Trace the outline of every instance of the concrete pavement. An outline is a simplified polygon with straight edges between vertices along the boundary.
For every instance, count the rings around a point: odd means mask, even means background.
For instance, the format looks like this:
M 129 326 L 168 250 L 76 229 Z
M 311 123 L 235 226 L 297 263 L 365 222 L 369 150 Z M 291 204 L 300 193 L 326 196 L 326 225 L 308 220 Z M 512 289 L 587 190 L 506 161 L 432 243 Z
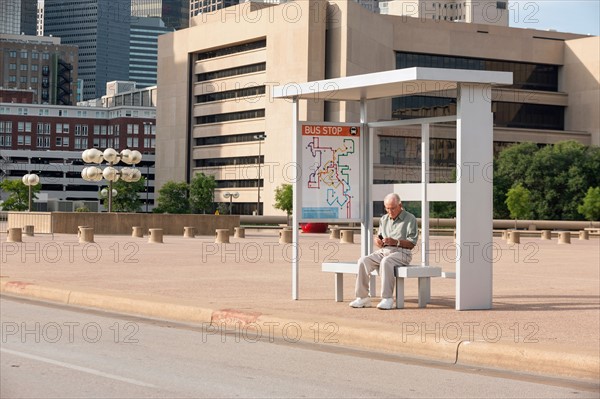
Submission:
M 246 230 L 246 238 L 232 238 L 230 244 L 215 244 L 213 235 L 191 238 L 165 236 L 163 244 L 149 243 L 147 237 L 97 236 L 94 244 L 79 244 L 75 234 L 23 236 L 23 243 L 6 243 L 6 233 L 0 234 L 0 286 L 3 294 L 31 297 L 67 304 L 197 323 L 207 323 L 225 329 L 238 328 L 240 339 L 279 338 L 292 342 L 300 340 L 366 349 L 455 363 L 561 377 L 597 381 L 600 377 L 600 241 L 596 236 L 587 241 L 574 239 L 570 245 L 525 236 L 518 245 L 510 245 L 498 238 L 494 238 L 494 305 L 492 310 L 459 312 L 454 309 L 455 280 L 433 278 L 431 302 L 426 309 L 417 308 L 417 283 L 411 279 L 405 283 L 405 310 L 352 309 L 347 306 L 353 298 L 355 276 L 347 275 L 344 281 L 344 303 L 334 302 L 334 275 L 320 271 L 320 262 L 349 261 L 359 258 L 360 236 L 355 237 L 356 244 L 341 244 L 324 234 L 301 234 L 300 300 L 291 300 L 290 244 L 279 244 L 276 230 Z M 445 271 L 453 271 L 455 249 L 451 237 L 432 237 L 430 263 L 441 265 Z M 412 263 L 420 262 L 420 253 L 416 252 Z

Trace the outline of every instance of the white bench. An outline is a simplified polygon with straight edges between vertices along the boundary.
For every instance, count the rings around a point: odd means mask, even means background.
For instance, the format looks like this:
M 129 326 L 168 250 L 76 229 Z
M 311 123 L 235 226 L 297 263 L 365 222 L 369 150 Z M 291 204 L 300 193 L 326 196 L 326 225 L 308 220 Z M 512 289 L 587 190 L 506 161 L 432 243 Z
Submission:
M 395 267 L 396 285 L 396 308 L 404 308 L 404 278 L 418 278 L 418 306 L 421 308 L 425 307 L 430 300 L 430 277 L 436 277 L 455 278 L 455 274 L 451 272 L 442 273 L 441 267 L 414 265 L 400 266 Z M 328 272 L 335 273 L 335 299 L 338 303 L 343 301 L 343 274 L 358 274 L 358 267 L 357 263 L 342 262 L 334 263 L 327 263 L 322 263 L 322 272 Z M 376 270 L 371 273 L 369 287 L 369 295 L 376 298 L 375 279 L 378 274 Z

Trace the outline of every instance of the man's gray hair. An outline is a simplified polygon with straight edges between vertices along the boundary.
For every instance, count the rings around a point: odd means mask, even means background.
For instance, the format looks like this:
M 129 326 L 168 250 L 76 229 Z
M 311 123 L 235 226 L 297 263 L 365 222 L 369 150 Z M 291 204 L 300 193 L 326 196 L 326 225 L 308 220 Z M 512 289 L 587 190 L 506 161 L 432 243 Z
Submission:
M 387 195 L 386 195 L 384 199 L 384 203 L 389 201 L 392 200 L 396 201 L 396 203 L 401 204 L 401 199 L 399 195 L 395 193 L 391 193 Z

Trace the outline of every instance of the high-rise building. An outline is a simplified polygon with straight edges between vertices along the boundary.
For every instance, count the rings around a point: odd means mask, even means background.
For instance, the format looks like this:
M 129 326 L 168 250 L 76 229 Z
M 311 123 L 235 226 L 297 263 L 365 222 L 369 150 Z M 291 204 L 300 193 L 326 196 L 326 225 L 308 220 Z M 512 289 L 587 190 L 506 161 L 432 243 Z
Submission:
M 44 0 L 38 0 L 37 7 L 37 35 L 39 36 L 43 36 L 44 34 Z
M 437 20 L 507 26 L 509 25 L 509 19 L 508 0 L 497 1 L 495 0 L 390 0 L 388 1 L 379 1 L 379 12 L 382 14 L 419 18 L 423 20 Z
M 160 100 L 157 105 L 157 187 L 168 181 L 188 180 L 197 173 L 214 175 L 217 183 L 215 198 L 223 200 L 225 192 L 235 191 L 240 193 L 233 203 L 234 213 L 249 214 L 259 209 L 259 214 L 275 214 L 273 191 L 282 184 L 291 182 L 295 175 L 292 160 L 293 125 L 292 106 L 288 101 L 272 99 L 273 86 L 288 85 L 293 92 L 296 83 L 416 67 L 445 68 L 513 72 L 513 85 L 492 88 L 490 98 L 494 119 L 494 148 L 496 152 L 513 143 L 529 141 L 543 145 L 565 140 L 576 140 L 584 144 L 600 145 L 599 94 L 600 71 L 598 67 L 600 38 L 567 33 L 435 20 L 382 15 L 370 12 L 350 0 L 304 0 L 265 8 L 244 5 L 194 18 L 189 29 L 165 35 L 159 41 L 159 77 Z M 373 144 L 373 183 L 417 182 L 421 179 L 420 126 L 371 128 Z M 456 114 L 456 93 L 442 88 L 439 93 L 401 96 L 369 102 L 368 121 L 381 121 Z M 430 131 L 431 169 L 427 172 L 432 182 L 448 181 L 457 162 L 456 125 L 432 122 Z M 298 119 L 315 122 L 359 122 L 361 114 L 357 102 L 329 101 L 315 96 L 314 100 L 300 100 Z
M 189 26 L 189 18 L 190 0 L 131 0 L 131 15 L 134 17 L 157 17 L 161 18 L 167 28 L 176 29 L 176 30 L 186 28 Z M 131 22 L 135 23 L 135 19 Z
M 37 0 L 0 0 L 0 33 L 19 35 L 17 34 L 36 35 L 37 13 Z
M 241 2 L 238 0 L 190 0 L 189 10 L 191 18 L 200 14 L 214 12 L 218 10 L 239 4 Z
M 106 82 L 114 80 L 129 80 L 129 53 L 131 0 L 77 0 L 66 2 L 62 0 L 45 0 L 44 11 L 44 35 L 53 35 L 61 38 L 63 44 L 70 44 L 77 45 L 79 49 L 79 60 L 78 77 L 84 80 L 83 100 L 98 98 L 105 94 Z
M 157 77 L 158 43 L 158 36 L 167 32 L 173 31 L 175 29 L 166 27 L 162 20 L 157 17 L 132 17 L 131 25 L 130 38 L 129 80 L 136 82 L 137 88 L 143 88 L 156 85 Z
M 0 86 L 6 89 L 27 90 L 33 93 L 32 103 L 41 104 L 73 105 L 76 101 L 76 91 L 78 56 L 77 46 L 61 44 L 60 38 L 35 36 L 0 34 Z

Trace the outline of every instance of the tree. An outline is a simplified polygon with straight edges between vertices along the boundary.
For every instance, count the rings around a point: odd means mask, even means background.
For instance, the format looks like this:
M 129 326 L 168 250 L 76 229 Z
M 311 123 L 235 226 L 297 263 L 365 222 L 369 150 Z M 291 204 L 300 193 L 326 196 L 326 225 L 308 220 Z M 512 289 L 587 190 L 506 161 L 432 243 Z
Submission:
M 503 150 L 498 156 L 494 163 L 493 190 L 493 199 L 494 218 L 504 219 L 509 218 L 510 214 L 505 201 L 508 190 L 515 184 L 523 183 L 532 161 L 533 156 L 539 149 L 536 144 L 530 142 L 526 142 L 511 146 Z
M 600 220 L 600 186 L 598 187 L 590 187 L 587 192 L 584 198 L 582 203 L 578 207 L 578 211 L 588 220 L 592 221 L 596 221 Z
M 532 208 L 530 200 L 530 191 L 524 187 L 519 183 L 510 189 L 507 194 L 505 201 L 510 212 L 510 216 L 515 219 L 515 230 L 517 227 L 517 219 L 526 219 L 531 217 L 532 212 Z
M 293 189 L 292 185 L 288 184 L 282 184 L 275 189 L 275 201 L 274 208 L 279 209 L 286 212 L 289 224 L 289 218 L 293 210 Z
M 178 182 L 170 181 L 165 183 L 159 191 L 159 195 L 157 200 L 158 206 L 152 212 L 159 213 L 185 214 L 190 213 L 190 209 L 188 197 L 188 184 L 184 182 Z
M 6 211 L 24 211 L 29 209 L 28 203 L 29 199 L 29 186 L 27 186 L 20 180 L 12 180 L 4 179 L 0 184 L 0 189 L 9 194 L 8 198 L 2 203 L 2 209 Z M 32 192 L 32 202 L 37 198 L 36 194 L 41 190 L 41 185 L 39 184 L 35 186 L 31 186 Z
M 217 185 L 214 176 L 210 175 L 208 176 L 203 173 L 199 173 L 192 178 L 189 189 L 189 200 L 190 208 L 192 213 L 204 213 L 211 212 L 214 204 L 214 191 Z
M 574 141 L 565 141 L 539 148 L 533 143 L 521 143 L 508 148 L 500 153 L 494 165 L 494 218 L 508 218 L 510 214 L 505 201 L 508 191 L 519 183 L 530 192 L 530 200 L 533 218 L 545 220 L 576 220 L 582 218 L 578 209 L 588 188 L 600 186 L 600 148 L 595 146 L 586 146 Z
M 139 196 L 139 192 L 144 192 L 145 188 L 145 179 L 143 176 L 138 182 L 126 182 L 122 180 L 119 180 L 113 183 L 113 189 L 117 189 L 117 195 L 112 197 L 112 207 L 114 212 L 140 212 L 142 201 Z

